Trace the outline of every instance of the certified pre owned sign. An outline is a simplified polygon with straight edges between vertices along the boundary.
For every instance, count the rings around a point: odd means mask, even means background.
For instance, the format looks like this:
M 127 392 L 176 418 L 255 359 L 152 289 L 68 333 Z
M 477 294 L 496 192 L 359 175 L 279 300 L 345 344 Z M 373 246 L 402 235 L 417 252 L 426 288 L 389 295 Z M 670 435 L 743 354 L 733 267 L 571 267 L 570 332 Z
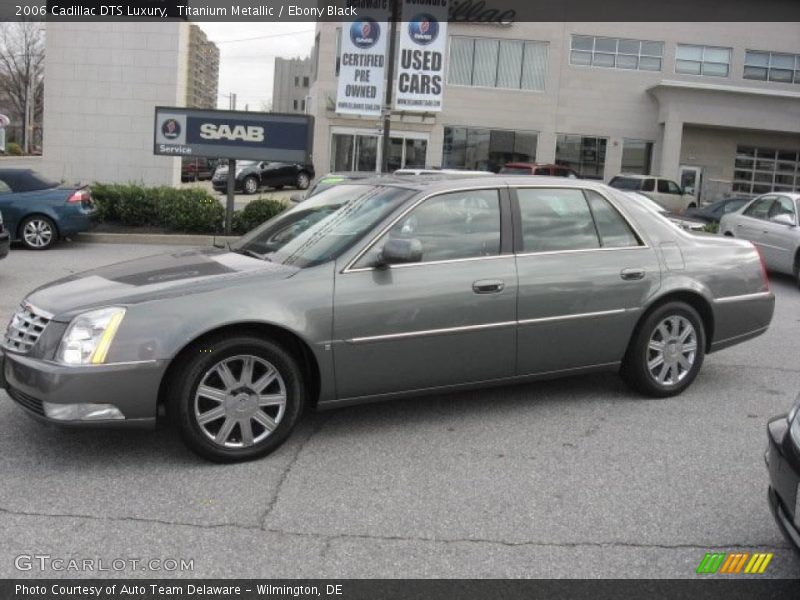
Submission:
M 250 112 L 205 110 L 168 107 L 157 107 L 155 117 L 154 152 L 161 155 L 204 156 L 214 158 L 225 158 L 280 161 L 309 163 L 312 144 L 313 120 L 308 116 Z

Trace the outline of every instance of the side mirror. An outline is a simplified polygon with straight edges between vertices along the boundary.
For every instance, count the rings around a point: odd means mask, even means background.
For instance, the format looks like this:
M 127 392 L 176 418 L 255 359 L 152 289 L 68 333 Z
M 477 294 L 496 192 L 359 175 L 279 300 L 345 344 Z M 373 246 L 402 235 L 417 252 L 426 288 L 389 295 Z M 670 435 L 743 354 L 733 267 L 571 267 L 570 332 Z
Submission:
M 298 193 L 294 193 L 289 197 L 290 202 L 294 203 L 298 203 L 302 202 L 305 198 L 304 195 Z
M 794 226 L 796 225 L 794 217 L 789 214 L 783 213 L 777 215 L 772 218 L 772 222 L 783 225 L 790 226 Z
M 400 264 L 420 262 L 422 258 L 422 243 L 417 239 L 389 239 L 384 245 L 378 257 L 378 266 L 387 266 L 393 264 Z

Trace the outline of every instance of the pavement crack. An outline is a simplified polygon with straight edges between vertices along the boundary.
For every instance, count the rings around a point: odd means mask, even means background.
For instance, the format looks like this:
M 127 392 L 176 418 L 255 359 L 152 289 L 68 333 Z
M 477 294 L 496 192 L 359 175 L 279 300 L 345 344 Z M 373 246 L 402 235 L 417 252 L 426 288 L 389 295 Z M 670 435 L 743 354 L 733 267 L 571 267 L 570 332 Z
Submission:
M 216 529 L 229 528 L 249 530 L 256 530 L 261 529 L 255 524 L 250 525 L 239 523 L 215 523 L 205 524 L 143 517 L 123 516 L 102 516 L 74 513 L 51 513 L 15 510 L 0 507 L 0 514 L 13 516 L 36 517 L 56 519 L 77 519 L 102 522 L 127 522 L 153 524 L 194 528 L 201 529 Z
M 738 542 L 726 544 L 693 542 L 670 544 L 661 543 L 629 542 L 617 540 L 605 541 L 583 541 L 561 542 L 541 540 L 525 540 L 513 541 L 489 538 L 451 538 L 424 536 L 404 536 L 345 533 L 330 534 L 318 532 L 306 532 L 237 523 L 226 523 L 204 524 L 142 517 L 122 516 L 102 516 L 71 513 L 48 513 L 16 510 L 0 507 L 0 514 L 12 516 L 58 519 L 75 519 L 87 521 L 120 523 L 125 522 L 169 526 L 205 530 L 219 530 L 228 529 L 266 533 L 319 540 L 323 542 L 322 557 L 330 552 L 333 542 L 344 540 L 360 540 L 394 542 L 410 542 L 454 545 L 461 544 L 483 544 L 507 547 L 578 548 L 596 548 L 600 549 L 617 548 L 675 550 L 694 549 L 707 551 L 745 549 L 761 549 L 790 548 L 789 544 L 760 542 L 746 543 Z
M 299 443 L 292 457 L 276 483 L 275 490 L 259 520 L 261 530 L 266 530 L 266 522 L 277 504 L 282 488 L 292 469 L 298 461 L 301 454 L 312 438 L 321 430 L 324 425 L 331 417 L 321 417 L 317 414 L 314 414 L 310 431 L 304 440 Z

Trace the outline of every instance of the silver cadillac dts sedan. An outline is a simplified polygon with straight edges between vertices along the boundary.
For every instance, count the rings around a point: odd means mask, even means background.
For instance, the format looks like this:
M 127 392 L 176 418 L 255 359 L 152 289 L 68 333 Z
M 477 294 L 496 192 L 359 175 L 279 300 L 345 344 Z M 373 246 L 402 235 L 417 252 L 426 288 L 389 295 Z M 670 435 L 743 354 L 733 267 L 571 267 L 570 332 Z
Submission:
M 63 425 L 152 426 L 163 413 L 176 423 L 189 448 L 217 462 L 251 459 L 273 451 L 288 437 L 305 406 L 327 408 L 366 401 L 603 370 L 618 370 L 631 387 L 643 395 L 661 397 L 682 393 L 698 375 L 704 355 L 763 334 L 771 320 L 775 303 L 758 252 L 749 241 L 692 235 L 618 191 L 593 181 L 500 176 L 416 181 L 405 178 L 356 181 L 335 186 L 275 217 L 227 248 L 181 251 L 112 265 L 62 279 L 34 291 L 22 303 L 3 336 L 2 384 L 11 398 L 36 419 Z

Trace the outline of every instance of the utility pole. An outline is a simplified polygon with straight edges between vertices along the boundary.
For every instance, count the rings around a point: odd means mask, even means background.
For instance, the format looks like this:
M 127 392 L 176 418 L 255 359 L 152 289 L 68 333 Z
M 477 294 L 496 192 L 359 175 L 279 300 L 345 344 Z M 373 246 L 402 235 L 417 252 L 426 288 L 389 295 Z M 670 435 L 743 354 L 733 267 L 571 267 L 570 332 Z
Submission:
M 391 119 L 393 94 L 397 29 L 397 23 L 399 19 L 399 8 L 400 0 L 390 0 L 391 5 L 390 18 L 389 48 L 388 51 L 388 66 L 386 88 L 385 105 L 383 113 L 383 128 L 381 172 L 384 173 L 388 172 L 391 125 Z

